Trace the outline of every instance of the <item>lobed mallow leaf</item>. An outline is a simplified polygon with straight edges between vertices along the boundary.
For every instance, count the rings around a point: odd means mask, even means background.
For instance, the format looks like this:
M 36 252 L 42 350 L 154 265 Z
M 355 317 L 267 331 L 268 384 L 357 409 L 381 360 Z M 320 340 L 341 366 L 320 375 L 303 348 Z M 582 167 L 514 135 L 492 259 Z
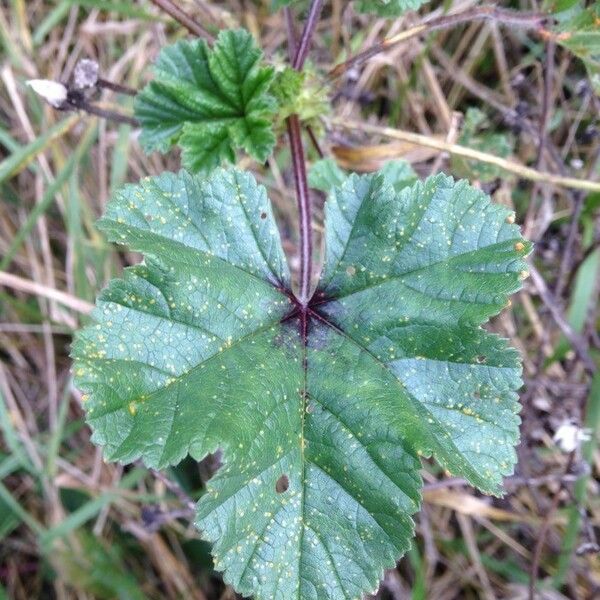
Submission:
M 484 492 L 500 493 L 502 476 L 512 472 L 519 426 L 517 390 L 521 384 L 519 355 L 504 340 L 479 326 L 506 306 L 508 295 L 519 289 L 530 245 L 522 238 L 510 212 L 467 184 L 441 174 L 416 183 L 406 165 L 397 164 L 384 175 L 361 176 L 340 174 L 326 204 L 326 259 L 318 287 L 308 307 L 302 310 L 291 293 L 290 275 L 266 192 L 249 173 L 221 169 L 206 177 L 167 173 L 126 187 L 114 197 L 100 225 L 110 239 L 144 253 L 146 262 L 126 270 L 123 278 L 112 282 L 99 297 L 93 323 L 78 334 L 73 349 L 76 384 L 85 392 L 84 405 L 95 443 L 102 445 L 107 459 L 128 462 L 141 458 L 149 467 L 164 468 L 190 455 L 197 460 L 219 447 L 224 449 L 225 464 L 210 481 L 198 505 L 197 526 L 212 544 L 216 566 L 240 593 L 264 600 L 315 600 L 357 598 L 376 588 L 383 573 L 409 548 L 414 528 L 411 515 L 419 509 L 421 485 L 419 456 L 433 454 L 449 472 L 464 477 Z
M 275 143 L 272 121 L 277 109 L 275 98 L 268 92 L 274 77 L 274 68 L 262 64 L 262 53 L 248 32 L 241 30 L 222 30 L 211 50 L 203 40 L 180 41 L 161 50 L 155 65 L 155 78 L 136 97 L 135 114 L 142 126 L 140 141 L 146 151 L 167 151 L 175 142 L 181 146 L 184 166 L 193 172 L 210 169 L 225 161 L 235 161 L 235 149 L 242 149 L 258 161 L 264 162 L 271 152 Z

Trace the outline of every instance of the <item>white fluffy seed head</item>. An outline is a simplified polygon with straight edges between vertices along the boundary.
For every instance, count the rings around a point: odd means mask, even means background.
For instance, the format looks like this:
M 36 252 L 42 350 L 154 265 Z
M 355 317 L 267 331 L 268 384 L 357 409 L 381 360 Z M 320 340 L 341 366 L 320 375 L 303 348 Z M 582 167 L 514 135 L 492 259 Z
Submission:
M 27 84 L 39 95 L 52 106 L 56 108 L 60 108 L 64 104 L 67 99 L 67 89 L 63 84 L 51 80 L 39 79 L 27 80 Z
M 581 443 L 591 439 L 591 431 L 588 429 L 583 429 L 571 421 L 564 421 L 558 428 L 553 436 L 553 440 L 562 451 L 566 453 L 570 453 L 578 449 Z

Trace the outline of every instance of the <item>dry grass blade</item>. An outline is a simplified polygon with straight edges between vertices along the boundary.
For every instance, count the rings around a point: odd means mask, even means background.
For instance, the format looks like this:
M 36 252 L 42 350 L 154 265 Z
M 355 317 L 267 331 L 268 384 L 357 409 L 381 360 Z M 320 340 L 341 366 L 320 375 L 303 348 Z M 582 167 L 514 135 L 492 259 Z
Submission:
M 451 154 L 493 165 L 527 180 L 569 188 L 596 192 L 600 192 L 600 184 L 594 181 L 562 176 L 540 171 L 518 163 L 514 161 L 456 144 L 450 143 L 417 133 L 362 122 L 333 118 L 330 123 L 335 127 L 347 130 L 381 136 L 417 145 L 431 148 Z
M 4 286 L 19 291 L 31 294 L 56 301 L 82 314 L 89 314 L 93 309 L 95 305 L 75 297 L 65 292 L 60 291 L 41 284 L 37 282 L 29 280 L 4 272 L 0 272 L 0 286 Z

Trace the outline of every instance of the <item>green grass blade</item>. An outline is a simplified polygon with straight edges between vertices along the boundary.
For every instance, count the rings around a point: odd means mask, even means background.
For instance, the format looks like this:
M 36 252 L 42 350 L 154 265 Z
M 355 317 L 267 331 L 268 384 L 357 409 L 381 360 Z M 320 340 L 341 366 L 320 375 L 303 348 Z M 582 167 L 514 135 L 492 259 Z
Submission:
M 33 141 L 12 154 L 0 163 L 0 183 L 17 174 L 25 168 L 54 141 L 61 137 L 71 129 L 79 119 L 79 115 L 72 115 L 55 124 Z
M 47 188 L 41 200 L 32 210 L 29 214 L 25 222 L 16 233 L 0 264 L 0 270 L 6 270 L 14 258 L 19 249 L 36 224 L 41 215 L 47 211 L 61 187 L 66 183 L 74 168 L 89 149 L 95 140 L 97 131 L 96 125 L 89 127 L 80 143 L 63 168 L 57 175 L 53 182 Z
M 38 46 L 43 42 L 46 37 L 62 20 L 66 18 L 72 5 L 72 3 L 67 0 L 62 2 L 52 9 L 45 17 L 38 26 L 33 34 L 32 39 L 34 46 Z
M 114 501 L 118 496 L 113 493 L 105 493 L 88 502 L 78 509 L 73 512 L 66 518 L 50 529 L 40 534 L 40 541 L 43 547 L 49 548 L 56 539 L 64 537 L 96 516 L 107 505 Z
M 3 434 L 4 442 L 10 451 L 13 459 L 17 461 L 20 466 L 33 474 L 36 470 L 30 461 L 20 442 L 18 435 L 13 426 L 12 421 L 8 412 L 2 392 L 0 390 L 0 429 Z M 0 477 L 5 477 L 6 475 L 3 476 L 0 469 Z
M 36 535 L 41 536 L 45 535 L 45 530 L 42 524 L 29 514 L 13 496 L 3 483 L 0 482 L 0 498 L 11 512 L 28 526 Z

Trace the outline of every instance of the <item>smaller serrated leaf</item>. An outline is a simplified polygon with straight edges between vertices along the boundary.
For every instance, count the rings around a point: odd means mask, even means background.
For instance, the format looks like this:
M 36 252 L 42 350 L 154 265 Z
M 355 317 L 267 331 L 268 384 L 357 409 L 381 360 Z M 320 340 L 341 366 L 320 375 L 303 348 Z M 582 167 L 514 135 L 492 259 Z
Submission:
M 176 142 L 181 146 L 184 165 L 192 171 L 208 170 L 225 161 L 234 162 L 236 149 L 242 149 L 258 161 L 264 162 L 274 147 L 273 117 L 276 112 L 276 102 L 269 90 L 274 77 L 274 70 L 262 63 L 262 53 L 248 32 L 241 30 L 223 30 L 219 35 L 213 49 L 209 49 L 204 40 L 181 41 L 162 50 L 155 66 L 155 78 L 136 98 L 135 113 L 142 126 L 140 141 L 146 151 L 166 151 Z

